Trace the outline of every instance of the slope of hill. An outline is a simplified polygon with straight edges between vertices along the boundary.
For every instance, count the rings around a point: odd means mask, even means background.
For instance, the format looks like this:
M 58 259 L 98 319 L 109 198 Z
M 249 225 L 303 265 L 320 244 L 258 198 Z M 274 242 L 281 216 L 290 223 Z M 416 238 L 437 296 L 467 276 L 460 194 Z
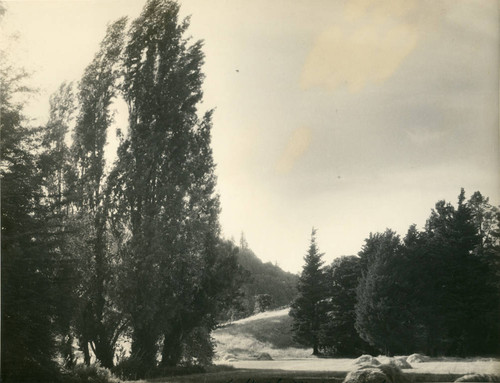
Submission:
M 288 314 L 289 308 L 279 310 L 264 312 L 259 314 L 223 325 L 212 333 L 216 346 L 216 361 L 229 361 L 261 358 L 267 354 L 274 359 L 307 358 L 312 356 L 312 349 L 305 348 L 293 341 L 291 329 L 292 318 Z
M 238 255 L 238 262 L 248 274 L 241 289 L 243 294 L 240 308 L 235 316 L 237 318 L 245 317 L 253 314 L 256 310 L 256 298 L 257 296 L 266 294 L 270 296 L 270 305 L 266 309 L 274 309 L 290 305 L 297 293 L 297 288 L 298 276 L 294 274 L 284 271 L 276 265 L 262 262 L 249 248 L 240 248 Z

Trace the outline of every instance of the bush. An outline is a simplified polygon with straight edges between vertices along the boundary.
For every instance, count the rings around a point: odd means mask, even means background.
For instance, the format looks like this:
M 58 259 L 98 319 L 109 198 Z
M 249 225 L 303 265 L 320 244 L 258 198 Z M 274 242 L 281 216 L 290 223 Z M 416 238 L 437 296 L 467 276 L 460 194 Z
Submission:
M 53 364 L 44 365 L 40 364 L 38 360 L 34 360 L 27 357 L 20 363 L 9 363 L 11 359 L 4 360 L 4 355 L 2 354 L 1 376 L 0 381 L 6 383 L 16 383 L 20 382 L 27 383 L 52 382 L 57 383 L 63 381 L 59 369 Z
M 167 366 L 165 367 L 159 366 L 151 370 L 146 374 L 145 378 L 149 379 L 154 378 L 159 378 L 175 376 L 179 376 L 204 373 L 207 371 L 204 367 L 197 365 L 193 365 L 191 366 Z
M 120 361 L 117 365 L 112 368 L 112 372 L 122 380 L 136 380 L 144 377 L 149 371 L 144 365 L 140 359 L 135 357 L 128 357 Z
M 79 364 L 74 367 L 65 377 L 64 381 L 68 383 L 119 383 L 119 379 L 114 376 L 108 369 L 102 367 L 98 364 L 93 364 L 89 366 L 83 364 Z

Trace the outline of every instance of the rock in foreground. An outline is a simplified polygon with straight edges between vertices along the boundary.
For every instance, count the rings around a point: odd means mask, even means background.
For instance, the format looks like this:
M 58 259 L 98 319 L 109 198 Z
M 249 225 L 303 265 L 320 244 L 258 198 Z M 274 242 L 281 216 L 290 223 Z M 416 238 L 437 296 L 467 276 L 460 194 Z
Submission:
M 264 352 L 262 353 L 261 353 L 257 356 L 257 360 L 273 360 L 273 359 L 269 353 Z
M 500 382 L 500 376 L 496 375 L 484 374 L 468 374 L 457 379 L 455 382 Z
M 427 356 L 416 353 L 415 353 L 407 357 L 406 361 L 411 364 L 427 362 L 430 359 Z
M 352 362 L 357 365 L 367 365 L 377 366 L 381 364 L 377 359 L 370 355 L 362 355 Z
M 384 364 L 376 366 L 372 365 L 363 366 L 356 370 L 349 372 L 343 382 L 344 383 L 409 383 L 409 379 L 404 375 L 400 368 L 393 365 Z
M 393 357 L 395 358 L 390 358 L 387 364 L 389 364 L 397 367 L 401 369 L 412 369 L 412 366 L 407 362 L 406 358 L 402 357 Z

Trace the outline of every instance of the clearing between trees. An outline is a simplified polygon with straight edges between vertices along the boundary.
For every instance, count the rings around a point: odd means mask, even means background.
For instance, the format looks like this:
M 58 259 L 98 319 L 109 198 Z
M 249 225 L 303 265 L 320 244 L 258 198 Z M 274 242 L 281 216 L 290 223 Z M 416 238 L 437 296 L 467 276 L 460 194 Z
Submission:
M 213 332 L 216 347 L 215 364 L 220 365 L 229 365 L 237 370 L 218 372 L 219 379 L 229 378 L 225 381 L 237 382 L 245 376 L 251 381 L 276 381 L 281 378 L 283 382 L 294 377 L 295 381 L 338 381 L 343 379 L 347 373 L 359 367 L 359 359 L 347 358 L 321 358 L 312 355 L 312 348 L 303 348 L 292 339 L 291 320 L 288 308 L 260 313 L 253 316 L 226 324 Z M 452 381 L 466 374 L 500 374 L 500 360 L 492 358 L 426 358 L 424 362 L 416 361 L 416 358 L 403 357 L 411 361 L 411 368 L 402 370 L 415 381 L 439 382 Z M 375 356 L 376 362 L 388 364 L 400 357 L 392 358 L 385 356 Z M 195 381 L 194 376 L 171 381 Z M 203 374 L 205 380 L 210 374 Z

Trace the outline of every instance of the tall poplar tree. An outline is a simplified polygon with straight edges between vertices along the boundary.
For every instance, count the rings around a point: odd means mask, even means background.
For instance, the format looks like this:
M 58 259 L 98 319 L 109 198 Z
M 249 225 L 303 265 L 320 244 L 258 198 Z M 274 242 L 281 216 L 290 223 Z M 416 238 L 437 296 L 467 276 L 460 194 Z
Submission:
M 291 306 L 290 315 L 293 319 L 293 323 L 292 327 L 296 341 L 313 348 L 313 355 L 319 354 L 321 324 L 325 321 L 325 313 L 326 283 L 325 274 L 322 267 L 323 263 L 322 258 L 323 254 L 319 252 L 316 241 L 316 229 L 312 229 L 310 245 L 307 253 L 304 258 L 305 263 L 298 284 L 298 295 Z
M 111 258 L 107 236 L 107 201 L 105 183 L 105 165 L 104 150 L 108 129 L 112 121 L 110 107 L 117 90 L 116 80 L 121 74 L 121 59 L 126 19 L 120 19 L 109 26 L 105 37 L 91 64 L 87 67 L 79 86 L 78 99 L 80 107 L 74 132 L 72 149 L 74 160 L 75 183 L 73 200 L 78 220 L 76 231 L 81 235 L 79 253 L 81 265 L 79 282 L 80 302 L 80 312 L 76 322 L 79 339 L 87 364 L 90 360 L 90 347 L 103 366 L 113 367 L 114 348 L 119 335 L 124 328 L 124 321 L 121 314 L 116 312 L 116 308 L 110 297 L 114 273 L 113 266 L 115 262 Z
M 114 231 L 118 238 L 122 275 L 122 308 L 129 318 L 132 331 L 132 357 L 139 360 L 145 371 L 155 366 L 157 352 L 161 353 L 163 366 L 176 365 L 187 355 L 190 342 L 194 333 L 205 333 L 205 343 L 209 341 L 209 333 L 215 324 L 213 319 L 217 296 L 228 293 L 229 284 L 216 284 L 214 280 L 222 278 L 221 271 L 232 264 L 235 253 L 219 243 L 219 199 L 215 192 L 214 165 L 211 148 L 212 110 L 200 116 L 197 105 L 202 101 L 202 66 L 204 59 L 201 41 L 191 43 L 184 35 L 189 25 L 189 18 L 179 22 L 179 5 L 174 1 L 150 0 L 146 4 L 140 17 L 132 23 L 124 56 L 123 96 L 129 108 L 129 125 L 127 134 L 120 146 L 116 165 L 110 177 L 110 190 L 113 201 L 112 219 Z M 210 297 L 205 293 L 207 285 L 212 285 Z M 233 276 L 225 275 L 229 282 Z
M 43 194 L 42 202 L 45 208 L 44 225 L 47 231 L 46 242 L 50 242 L 53 248 L 52 255 L 54 259 L 53 268 L 54 280 L 57 286 L 60 304 L 57 316 L 57 320 L 60 342 L 59 346 L 61 354 L 65 361 L 66 367 L 72 367 L 76 361 L 73 352 L 73 340 L 72 323 L 76 310 L 76 292 L 78 269 L 74 248 L 70 245 L 72 236 L 81 234 L 72 232 L 71 225 L 71 215 L 69 209 L 71 202 L 69 198 L 71 194 L 70 185 L 71 164 L 70 151 L 66 141 L 75 110 L 75 101 L 72 84 L 63 83 L 59 88 L 50 98 L 49 120 L 42 129 L 40 151 L 38 162 L 40 171 Z

